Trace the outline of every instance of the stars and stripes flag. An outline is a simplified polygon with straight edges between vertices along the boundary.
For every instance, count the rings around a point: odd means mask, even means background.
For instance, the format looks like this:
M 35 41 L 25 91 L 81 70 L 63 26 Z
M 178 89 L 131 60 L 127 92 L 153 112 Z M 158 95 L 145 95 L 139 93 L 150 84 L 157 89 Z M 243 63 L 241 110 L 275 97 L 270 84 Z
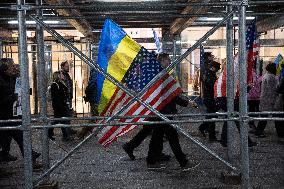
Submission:
M 247 83 L 249 84 L 253 82 L 253 71 L 255 63 L 256 63 L 259 50 L 259 41 L 257 33 L 255 21 L 252 22 L 252 23 L 247 26 L 246 35 L 246 42 L 247 62 Z M 217 97 L 226 97 L 226 83 L 227 73 L 226 66 L 224 66 L 224 68 L 221 73 L 218 79 L 216 80 L 214 88 L 214 96 Z M 239 67 L 238 54 L 236 54 L 234 58 L 234 71 L 235 91 L 235 97 L 240 95 L 239 94 L 239 82 L 238 84 L 239 78 Z
M 107 42 L 100 41 L 98 60 L 98 64 L 136 94 L 142 90 L 159 72 L 163 72 L 162 78 L 156 81 L 147 91 L 143 93 L 141 99 L 145 102 L 149 103 L 155 110 L 160 110 L 169 102 L 182 92 L 182 91 L 174 78 L 167 73 L 156 59 L 155 54 L 149 52 L 133 40 L 117 25 L 113 21 L 108 19 L 105 22 L 101 36 L 101 40 L 107 40 Z M 108 82 L 102 75 L 98 74 L 97 80 L 98 84 L 99 114 L 102 116 L 112 116 L 128 103 L 132 98 L 113 84 Z M 115 121 L 124 122 L 129 122 L 129 125 L 121 126 L 107 126 L 102 129 L 101 133 L 98 133 L 99 141 L 103 146 L 107 146 L 118 138 L 136 127 L 135 122 L 140 122 L 145 120 L 145 118 L 136 118 L 128 119 L 122 118 Z M 153 113 L 138 102 L 134 102 L 120 114 L 120 116 L 141 115 L 149 115 Z M 98 122 L 101 123 L 105 123 L 105 119 Z M 116 72 L 112 72 L 115 68 Z
M 203 45 L 200 45 L 200 81 L 203 81 L 203 78 L 205 70 L 205 56 L 204 51 L 205 53 Z

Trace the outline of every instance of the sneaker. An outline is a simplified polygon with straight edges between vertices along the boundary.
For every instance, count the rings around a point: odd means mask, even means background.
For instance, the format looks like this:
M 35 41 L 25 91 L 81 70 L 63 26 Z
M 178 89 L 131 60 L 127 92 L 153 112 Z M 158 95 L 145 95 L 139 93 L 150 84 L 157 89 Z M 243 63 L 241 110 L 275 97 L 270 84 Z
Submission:
M 17 159 L 18 158 L 9 154 L 4 154 L 6 155 L 1 155 L 0 158 L 0 162 L 5 162 L 16 161 Z
M 252 130 L 249 131 L 250 134 L 255 134 L 256 131 L 252 129 Z
M 2 169 L 0 169 L 0 178 L 10 178 L 12 174 L 13 175 L 15 173 L 12 172 L 7 172 L 6 170 Z
M 206 136 L 205 129 L 201 129 L 201 127 L 199 127 L 199 131 L 201 135 L 205 138 L 206 138 Z
M 70 134 L 73 135 L 77 134 L 77 131 L 73 129 L 70 129 Z
M 265 138 L 266 136 L 262 133 L 255 133 L 255 136 L 259 138 Z
M 62 137 L 62 140 L 65 142 L 67 142 L 71 140 L 72 139 L 68 136 L 69 137 Z
M 55 138 L 52 136 L 48 136 L 49 139 L 53 141 L 55 141 Z
M 43 169 L 43 164 L 38 162 L 34 162 L 33 165 L 33 171 L 37 171 L 35 172 L 40 171 Z
M 172 158 L 170 157 L 172 156 L 162 153 L 161 154 L 156 160 L 157 162 L 168 161 Z
M 36 162 L 37 158 L 42 154 L 35 151 L 32 151 L 32 158 L 33 162 Z
M 227 147 L 227 143 L 221 140 L 220 143 L 222 146 L 222 147 L 226 148 Z
M 183 165 L 181 165 L 181 168 L 183 172 L 186 171 L 192 170 L 193 169 L 200 165 L 200 162 L 195 162 L 186 160 L 188 161 Z
M 133 154 L 133 150 L 128 147 L 127 144 L 128 143 L 124 144 L 123 143 L 122 147 L 127 154 L 131 160 L 135 160 L 135 156 Z
M 159 170 L 164 169 L 167 167 L 165 165 L 158 162 L 152 164 L 151 162 L 151 164 L 147 163 L 147 169 L 150 170 Z
M 249 147 L 257 146 L 257 143 L 255 142 L 249 142 L 248 144 L 248 148 Z
M 215 137 L 209 137 L 209 142 L 212 143 L 217 142 L 221 142 Z

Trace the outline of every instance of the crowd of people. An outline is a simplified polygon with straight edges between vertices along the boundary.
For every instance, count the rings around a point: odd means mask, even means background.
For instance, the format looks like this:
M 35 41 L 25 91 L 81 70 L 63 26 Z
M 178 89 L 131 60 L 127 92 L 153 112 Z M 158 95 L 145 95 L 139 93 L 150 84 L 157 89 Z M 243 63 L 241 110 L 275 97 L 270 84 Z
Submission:
M 169 160 L 171 156 L 163 153 L 163 142 L 166 138 L 179 164 L 182 169 L 190 169 L 195 167 L 199 164 L 188 160 L 180 145 L 177 131 L 168 124 L 157 124 L 153 126 L 144 125 L 142 129 L 129 142 L 125 143 L 122 147 L 131 160 L 135 160 L 134 149 L 138 147 L 148 135 L 152 135 L 146 160 L 149 169 L 154 168 L 162 168 L 160 162 Z M 279 79 L 276 75 L 276 65 L 270 62 L 266 67 L 266 71 L 265 75 L 253 73 L 253 83 L 249 84 L 248 89 L 248 103 L 250 112 L 283 111 L 284 85 L 284 78 Z M 72 104 L 73 92 L 73 82 L 68 72 L 70 66 L 68 61 L 65 61 L 60 64 L 61 69 L 53 73 L 53 81 L 49 89 L 51 93 L 52 105 L 55 118 L 69 117 L 73 116 Z M 21 115 L 14 116 L 13 109 L 15 103 L 19 98 L 15 92 L 15 83 L 20 74 L 18 65 L 14 63 L 12 59 L 6 58 L 0 59 L 0 120 L 21 119 Z M 205 65 L 208 69 L 204 70 L 200 75 L 201 87 L 201 96 L 207 113 L 215 113 L 220 110 L 227 111 L 226 101 L 226 97 L 214 98 L 214 85 L 217 78 L 217 72 L 221 69 L 221 65 L 214 60 L 212 53 L 205 52 Z M 0 162 L 14 161 L 18 158 L 10 154 L 10 146 L 12 138 L 16 141 L 23 156 L 23 132 L 20 130 L 0 130 Z M 209 142 L 220 142 L 223 147 L 227 147 L 227 122 L 224 122 L 220 140 L 216 135 L 216 126 L 214 121 L 201 123 L 198 129 L 203 137 L 208 137 Z M 197 106 L 180 95 L 167 104 L 160 112 L 165 115 L 177 113 L 176 105 L 185 106 Z M 251 133 L 258 137 L 265 137 L 264 130 L 268 121 L 259 121 L 256 127 L 255 121 L 250 121 Z M 76 133 L 76 131 L 67 127 L 61 127 L 63 141 L 69 141 L 71 135 Z M 167 67 L 170 63 L 170 59 L 169 54 L 161 53 L 157 58 L 163 67 Z M 283 121 L 275 121 L 275 126 L 278 137 L 283 138 L 284 134 Z M 89 101 L 95 110 L 97 106 L 90 96 L 90 87 L 87 87 L 85 100 Z M 6 123 L 0 123 L 0 126 L 15 126 L 20 125 L 20 122 L 10 122 Z M 48 129 L 48 136 L 51 140 L 55 140 L 54 135 L 54 129 Z M 41 155 L 33 149 L 32 155 L 34 162 Z M 82 138 L 91 128 L 83 128 L 79 135 Z M 69 120 L 54 121 L 53 124 L 70 124 Z M 249 136 L 249 148 L 258 145 Z M 238 100 L 236 97 L 235 102 L 235 111 L 238 111 Z M 162 121 L 158 118 L 151 118 L 150 121 Z M 94 117 L 98 111 L 92 110 Z M 208 116 L 205 118 L 214 118 L 217 116 Z M 260 116 L 266 117 L 271 115 L 268 114 Z M 239 129 L 239 123 L 235 122 L 236 125 Z M 283 102 L 280 107 L 279 102 Z

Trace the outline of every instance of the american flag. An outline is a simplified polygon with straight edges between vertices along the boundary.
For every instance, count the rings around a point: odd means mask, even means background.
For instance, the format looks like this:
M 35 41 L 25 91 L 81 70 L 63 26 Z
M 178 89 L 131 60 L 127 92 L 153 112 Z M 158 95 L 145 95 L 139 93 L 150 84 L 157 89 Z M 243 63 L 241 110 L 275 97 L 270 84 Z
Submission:
M 136 93 L 140 92 L 159 72 L 163 71 L 163 77 L 155 82 L 142 96 L 141 99 L 146 102 L 150 104 L 154 109 L 160 110 L 169 102 L 182 92 L 181 88 L 179 86 L 173 77 L 166 72 L 165 71 L 157 60 L 155 54 L 149 53 L 146 49 L 142 47 L 132 63 L 132 64 L 122 81 L 125 85 L 129 89 Z M 110 126 L 104 127 L 102 131 L 99 135 L 99 141 L 103 146 L 107 146 L 118 138 L 137 126 L 132 123 L 144 121 L 146 118 L 141 118 L 125 119 L 123 118 L 117 121 L 122 122 L 130 122 L 131 124 L 124 126 Z M 105 116 L 109 116 L 113 115 L 129 102 L 132 98 L 124 92 L 118 88 L 117 88 L 115 92 L 107 106 L 101 115 Z M 149 115 L 153 113 L 138 102 L 134 102 L 126 109 L 120 114 L 121 116 L 138 115 Z M 100 121 L 100 123 L 105 123 L 105 121 Z
M 256 25 L 254 20 L 252 23 L 247 26 L 246 35 L 246 41 L 247 61 L 247 83 L 249 84 L 253 82 L 253 71 L 255 63 L 256 63 L 259 50 L 259 40 L 257 34 Z M 226 74 L 227 70 L 225 65 L 224 68 L 221 73 L 218 79 L 216 80 L 214 88 L 214 96 L 217 97 L 226 97 L 226 79 L 227 75 Z M 239 95 L 239 82 L 238 84 L 239 78 L 239 67 L 238 54 L 236 54 L 234 58 L 234 71 L 235 91 L 235 97 Z
M 256 62 L 259 50 L 259 40 L 257 35 L 256 24 L 254 20 L 252 23 L 248 25 L 246 33 L 246 42 L 247 60 L 247 80 L 248 84 L 252 83 L 253 75 L 253 69 Z
M 200 45 L 200 81 L 203 81 L 204 74 L 205 68 L 205 60 L 204 49 L 203 45 Z

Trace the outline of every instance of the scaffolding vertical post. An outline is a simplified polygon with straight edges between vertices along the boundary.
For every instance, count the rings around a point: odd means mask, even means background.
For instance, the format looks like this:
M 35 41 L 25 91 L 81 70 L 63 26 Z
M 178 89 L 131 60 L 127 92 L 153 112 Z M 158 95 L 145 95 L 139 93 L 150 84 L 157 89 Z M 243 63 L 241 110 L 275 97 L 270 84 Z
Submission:
M 227 69 L 227 84 L 226 88 L 227 100 L 227 110 L 229 114 L 230 119 L 234 110 L 234 73 L 233 52 L 233 16 L 232 16 L 227 20 L 226 27 L 226 31 L 227 45 L 226 49 Z M 228 121 L 227 124 L 228 128 L 227 129 L 227 141 L 228 149 L 227 154 L 228 152 L 228 158 L 229 162 L 233 163 L 233 158 L 234 148 L 233 144 L 234 138 L 233 126 L 234 122 L 232 121 Z M 231 6 L 227 6 L 227 11 L 228 13 L 232 11 L 232 6 L 230 5 Z
M 29 71 L 27 48 L 26 22 L 25 18 L 26 12 L 21 7 L 26 4 L 24 0 L 17 0 L 18 12 L 17 10 L 18 19 L 19 41 L 19 55 L 21 82 L 21 89 L 22 111 L 22 124 L 23 132 L 24 154 L 24 166 L 25 186 L 24 184 L 25 189 L 33 189 L 33 182 L 32 161 L 32 156 L 31 133 L 30 127 L 31 121 L 30 102 L 29 91 Z
M 38 23 L 36 26 L 36 30 L 37 50 L 38 70 L 38 87 L 40 103 L 40 116 L 44 121 L 44 125 L 48 124 L 46 120 L 47 116 L 47 112 L 46 93 L 46 77 L 45 68 L 44 47 L 44 34 L 43 29 Z M 49 153 L 49 151 L 48 128 L 44 128 L 42 131 L 42 157 L 44 169 L 44 171 L 48 170 L 50 166 Z M 42 19 L 42 9 L 37 9 L 37 15 L 39 19 Z M 36 0 L 36 5 L 38 6 L 42 5 L 42 0 Z
M 241 156 L 241 162 L 242 180 L 242 188 L 246 189 L 250 188 L 249 173 L 249 163 L 248 140 L 248 131 L 247 127 L 248 123 L 246 117 L 247 119 L 247 64 L 246 41 L 246 7 L 249 1 L 245 0 L 244 0 L 242 4 L 239 8 L 239 65 L 240 87 L 240 96 L 239 100 L 240 118 L 240 122 Z

